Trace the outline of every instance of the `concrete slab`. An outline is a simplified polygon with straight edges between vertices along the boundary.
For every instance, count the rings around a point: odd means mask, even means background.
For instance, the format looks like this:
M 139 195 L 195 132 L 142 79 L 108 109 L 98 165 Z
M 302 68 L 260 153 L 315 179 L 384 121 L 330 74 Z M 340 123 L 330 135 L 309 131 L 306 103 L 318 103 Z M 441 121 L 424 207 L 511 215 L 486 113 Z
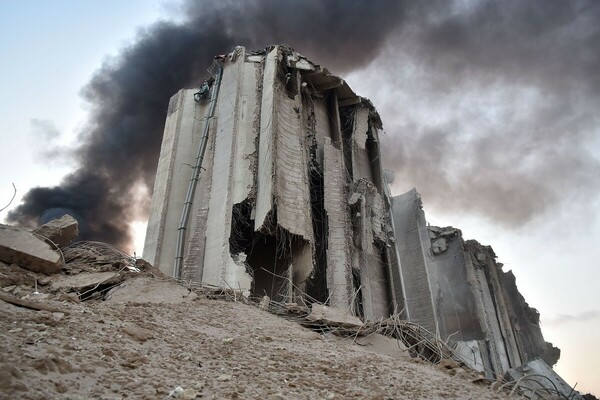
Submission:
M 427 265 L 426 253 L 429 249 L 430 244 L 420 197 L 415 188 L 406 193 L 392 198 L 392 210 L 396 232 L 396 245 L 400 259 L 401 277 L 405 284 L 406 305 L 409 311 L 411 321 L 417 323 L 434 333 L 438 331 L 437 317 L 435 312 L 430 281 L 430 271 Z
M 258 157 L 257 194 L 255 209 L 255 231 L 264 230 L 267 216 L 272 209 L 273 203 L 274 167 L 274 137 L 275 133 L 274 118 L 275 82 L 278 63 L 278 47 L 274 47 L 268 54 L 265 59 L 263 74 L 262 92 L 260 118 L 260 129 Z
M 63 265 L 63 260 L 59 253 L 53 250 L 50 244 L 47 243 L 33 234 L 20 228 L 7 225 L 0 224 L 0 261 L 10 264 L 14 263 L 26 269 L 36 272 L 47 274 L 53 274 L 59 272 Z
M 96 273 L 81 273 L 74 275 L 55 275 L 50 282 L 50 290 L 55 291 L 65 289 L 69 291 L 76 291 L 102 284 L 117 283 L 121 280 L 119 272 L 100 272 Z
M 351 237 L 348 213 L 348 206 L 345 196 L 345 181 L 342 151 L 333 146 L 329 137 L 324 137 L 324 207 L 327 214 L 329 231 L 327 251 L 328 266 L 326 272 L 326 276 L 330 299 L 329 305 L 346 308 L 351 306 L 352 273 L 350 259 L 350 245 Z
M 190 302 L 199 297 L 194 293 L 172 281 L 154 278 L 140 277 L 127 280 L 120 285 L 109 291 L 106 296 L 106 301 L 114 303 L 149 303 L 170 304 Z

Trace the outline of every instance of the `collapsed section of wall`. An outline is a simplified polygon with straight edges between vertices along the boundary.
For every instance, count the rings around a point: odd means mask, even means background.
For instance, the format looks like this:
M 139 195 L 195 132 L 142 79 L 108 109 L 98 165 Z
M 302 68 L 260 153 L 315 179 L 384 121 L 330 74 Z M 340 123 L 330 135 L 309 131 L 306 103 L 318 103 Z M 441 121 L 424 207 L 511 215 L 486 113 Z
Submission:
M 427 225 L 419 193 L 413 189 L 406 193 L 392 198 L 393 219 L 396 230 L 396 245 L 400 261 L 400 269 L 406 292 L 406 316 L 411 320 L 429 329 L 443 339 L 453 342 L 463 361 L 473 368 L 485 372 L 491 377 L 502 376 L 507 370 L 541 357 L 551 365 L 556 363 L 560 351 L 543 340 L 537 311 L 530 308 L 518 291 L 512 272 L 502 272 L 502 264 L 495 262 L 496 256 L 491 247 L 482 245 L 473 240 L 464 241 L 460 230 L 450 227 L 436 227 Z

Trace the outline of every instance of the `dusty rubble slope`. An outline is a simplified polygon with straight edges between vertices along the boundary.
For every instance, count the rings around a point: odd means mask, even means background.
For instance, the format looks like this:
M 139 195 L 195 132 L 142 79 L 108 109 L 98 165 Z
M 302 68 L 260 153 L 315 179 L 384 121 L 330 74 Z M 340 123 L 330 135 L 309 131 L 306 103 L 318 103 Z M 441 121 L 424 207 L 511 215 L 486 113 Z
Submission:
M 113 399 L 128 398 L 169 398 L 169 393 L 178 386 L 185 389 L 180 398 L 328 399 L 356 398 L 375 399 L 460 398 L 483 399 L 499 398 L 488 389 L 470 382 L 470 377 L 450 376 L 438 368 L 411 358 L 405 353 L 395 350 L 393 358 L 370 345 L 357 345 L 350 339 L 342 340 L 315 332 L 251 305 L 231 301 L 211 300 L 200 294 L 193 293 L 156 273 L 142 271 L 136 276 L 133 272 L 125 282 L 106 297 L 79 302 L 58 292 L 38 301 L 36 295 L 26 296 L 27 301 L 53 308 L 54 312 L 27 308 L 0 301 L 0 351 L 3 356 L 0 363 L 0 391 L 2 399 L 97 398 Z M 2 264 L 0 268 L 1 293 L 4 298 L 18 289 L 22 296 L 33 276 L 31 272 Z

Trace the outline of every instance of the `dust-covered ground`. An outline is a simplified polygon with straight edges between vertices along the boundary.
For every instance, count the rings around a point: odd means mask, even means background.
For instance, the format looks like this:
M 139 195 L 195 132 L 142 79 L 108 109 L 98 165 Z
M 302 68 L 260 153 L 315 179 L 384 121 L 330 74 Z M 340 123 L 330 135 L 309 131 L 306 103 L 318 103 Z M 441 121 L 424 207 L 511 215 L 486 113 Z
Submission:
M 366 340 L 359 345 L 352 339 L 339 339 L 330 334 L 321 334 L 250 305 L 239 302 L 214 300 L 188 290 L 165 278 L 147 273 L 129 279 L 106 297 L 77 302 L 75 296 L 34 294 L 26 296 L 26 300 L 53 307 L 54 311 L 35 310 L 0 301 L 0 395 L 1 399 L 168 399 L 170 393 L 180 398 L 239 399 L 488 399 L 502 398 L 483 386 L 470 382 L 475 375 L 462 371 L 454 377 L 439 368 L 411 357 L 404 351 L 384 343 L 383 347 Z M 28 288 L 11 274 L 10 268 L 4 265 L 0 272 L 0 294 L 22 297 Z M 38 291 L 43 294 L 47 289 L 39 286 Z

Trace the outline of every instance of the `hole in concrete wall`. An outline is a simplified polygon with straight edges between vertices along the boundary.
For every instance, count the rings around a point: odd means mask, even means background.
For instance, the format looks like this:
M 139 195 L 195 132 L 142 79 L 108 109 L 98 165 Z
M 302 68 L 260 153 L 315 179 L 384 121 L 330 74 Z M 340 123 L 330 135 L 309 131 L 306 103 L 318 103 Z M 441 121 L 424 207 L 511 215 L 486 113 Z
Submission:
M 392 283 L 392 277 L 390 273 L 389 265 L 388 254 L 385 243 L 378 240 L 374 241 L 374 246 L 379 256 L 379 262 L 377 267 L 383 269 L 382 274 L 385 278 L 385 282 L 382 283 L 385 289 L 383 294 L 381 295 L 385 296 L 384 299 L 389 315 L 395 314 L 394 305 L 392 299 L 393 297 L 391 281 Z
M 326 274 L 327 258 L 326 251 L 328 244 L 328 221 L 324 204 L 324 182 L 323 173 L 317 162 L 312 161 L 309 171 L 310 175 L 310 194 L 312 217 L 312 222 L 315 245 L 315 255 L 313 271 L 310 278 L 306 284 L 306 291 L 309 296 L 322 303 L 325 303 L 328 297 Z M 316 160 L 316 145 L 311 150 L 311 160 Z
M 362 247 L 361 240 L 362 223 L 361 212 L 361 205 L 362 199 L 359 200 L 350 205 L 350 216 L 352 235 L 352 244 L 355 249 L 359 249 Z
M 362 319 L 364 319 L 363 298 L 362 291 L 362 287 L 360 275 L 360 272 L 355 269 L 352 269 L 352 277 L 354 293 L 353 306 L 355 316 L 356 315 Z
M 254 280 L 253 283 L 252 294 L 261 297 L 265 295 L 269 296 L 272 300 L 282 302 L 289 302 L 291 293 L 289 288 L 290 270 L 290 259 L 288 255 L 283 252 L 279 251 L 280 245 L 274 236 L 259 234 L 248 256 L 247 261 L 248 265 L 253 271 Z
M 234 255 L 247 252 L 252 246 L 254 235 L 254 221 L 251 217 L 252 209 L 252 205 L 249 199 L 247 199 L 242 202 L 234 205 L 232 212 L 232 219 L 230 237 L 229 236 L 230 253 Z
M 280 69 L 280 73 L 283 80 L 285 92 L 287 96 L 291 99 L 295 99 L 299 92 L 300 86 L 299 78 L 300 79 L 298 70 L 291 68 L 284 64 Z
M 355 107 L 344 107 L 340 109 L 340 115 L 342 135 L 343 151 L 344 162 L 346 169 L 347 182 L 352 182 L 354 179 L 353 173 L 352 152 L 352 137 L 354 121 L 355 111 Z
M 272 300 L 280 302 L 290 302 L 302 296 L 312 270 L 313 260 L 313 255 L 310 243 L 299 236 L 291 234 L 277 225 L 276 220 L 276 212 L 272 212 L 270 226 L 274 227 L 273 232 L 263 233 L 254 231 L 254 221 L 251 217 L 252 213 L 252 202 L 248 199 L 233 206 L 231 231 L 229 240 L 230 252 L 233 257 L 242 253 L 246 255 L 245 264 L 248 272 L 253 278 L 251 293 L 255 297 L 269 296 Z
M 329 115 L 331 126 L 331 143 L 337 150 L 341 149 L 341 144 L 342 140 L 341 133 L 341 125 L 338 105 L 337 98 L 334 90 L 328 92 L 326 97 L 327 103 L 327 110 Z

